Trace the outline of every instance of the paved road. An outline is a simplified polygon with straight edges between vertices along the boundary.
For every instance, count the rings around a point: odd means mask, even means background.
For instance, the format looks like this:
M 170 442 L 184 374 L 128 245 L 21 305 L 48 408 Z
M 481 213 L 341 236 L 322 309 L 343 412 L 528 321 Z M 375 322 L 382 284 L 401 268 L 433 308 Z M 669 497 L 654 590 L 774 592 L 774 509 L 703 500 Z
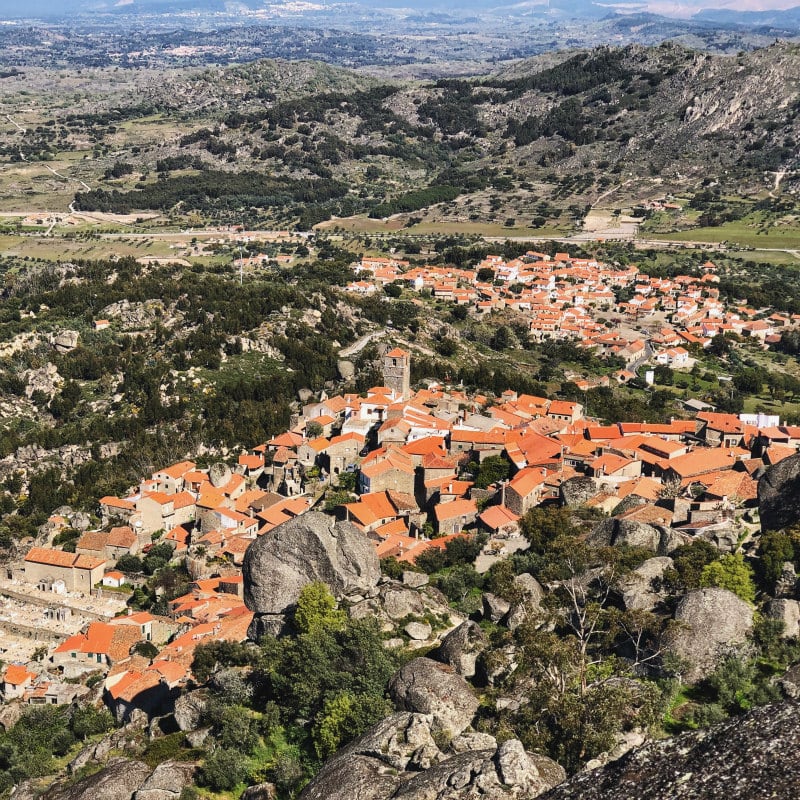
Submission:
M 361 337 L 355 342 L 339 351 L 339 357 L 344 359 L 357 354 L 372 341 L 383 337 L 387 335 L 388 331 L 384 329 L 369 333 Z

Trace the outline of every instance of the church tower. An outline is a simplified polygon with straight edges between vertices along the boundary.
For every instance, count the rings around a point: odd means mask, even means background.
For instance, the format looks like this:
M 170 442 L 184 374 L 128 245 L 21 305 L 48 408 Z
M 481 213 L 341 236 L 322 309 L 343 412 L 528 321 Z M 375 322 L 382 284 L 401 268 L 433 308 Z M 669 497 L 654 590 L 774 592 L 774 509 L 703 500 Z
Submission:
M 410 387 L 411 365 L 411 355 L 400 348 L 395 348 L 386 353 L 383 362 L 383 377 L 384 385 L 398 394 L 404 399 L 410 398 L 411 393 Z

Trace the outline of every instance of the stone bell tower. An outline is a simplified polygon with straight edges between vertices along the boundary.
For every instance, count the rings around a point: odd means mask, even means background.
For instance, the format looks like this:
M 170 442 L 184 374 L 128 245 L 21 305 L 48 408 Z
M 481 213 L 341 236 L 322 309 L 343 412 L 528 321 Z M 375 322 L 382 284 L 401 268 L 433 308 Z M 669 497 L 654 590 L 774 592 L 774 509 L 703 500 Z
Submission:
M 384 385 L 400 395 L 404 400 L 411 396 L 410 384 L 411 368 L 411 355 L 400 348 L 394 348 L 385 354 L 383 362 L 383 377 Z

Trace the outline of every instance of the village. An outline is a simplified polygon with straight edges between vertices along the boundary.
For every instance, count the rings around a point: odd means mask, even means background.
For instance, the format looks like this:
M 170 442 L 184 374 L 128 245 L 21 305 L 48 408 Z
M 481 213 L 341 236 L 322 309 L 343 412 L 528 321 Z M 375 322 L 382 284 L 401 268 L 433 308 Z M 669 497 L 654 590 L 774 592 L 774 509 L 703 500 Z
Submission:
M 105 701 L 120 722 L 138 708 L 151 712 L 175 697 L 191 680 L 194 651 L 201 642 L 245 640 L 253 614 L 244 604 L 242 562 L 252 541 L 312 509 L 351 523 L 373 544 L 377 555 L 413 571 L 420 555 L 460 537 L 484 536 L 485 544 L 475 566 L 482 572 L 507 555 L 528 546 L 519 525 L 529 510 L 546 505 L 568 506 L 611 521 L 613 536 L 671 536 L 670 548 L 702 537 L 723 552 L 733 552 L 758 530 L 757 483 L 762 470 L 800 451 L 800 429 L 763 416 L 720 413 L 703 405 L 665 423 L 603 421 L 588 417 L 582 403 L 506 391 L 495 397 L 433 382 L 412 388 L 410 351 L 388 344 L 382 354 L 383 384 L 360 394 L 319 394 L 305 403 L 289 429 L 239 455 L 234 464 L 214 463 L 205 469 L 188 460 L 168 465 L 143 478 L 127 495 L 99 497 L 96 528 L 86 525 L 70 549 L 53 542 L 72 523 L 57 510 L 47 523 L 47 546 L 34 546 L 0 578 L 0 623 L 9 635 L 2 681 L 3 698 L 29 704 L 69 704 L 87 691 L 85 680 L 103 681 Z M 389 259 L 363 259 L 350 290 L 368 292 L 397 279 L 485 314 L 508 305 L 531 312 L 531 330 L 545 337 L 572 337 L 582 346 L 623 356 L 632 369 L 662 363 L 683 367 L 688 345 L 707 346 L 715 334 L 731 331 L 767 342 L 777 329 L 798 323 L 775 314 L 763 321 L 749 308 L 725 309 L 718 299 L 714 264 L 704 264 L 702 279 L 650 280 L 633 268 L 613 271 L 596 262 L 530 253 L 510 263 L 491 257 L 473 270 L 430 268 L 401 271 L 405 264 Z M 157 551 L 170 562 L 184 564 L 191 580 L 188 591 L 161 604 L 160 613 L 131 609 L 130 596 L 144 583 L 140 560 Z M 636 319 L 668 311 L 669 322 L 647 339 L 627 341 L 593 317 L 602 310 Z M 410 646 L 427 647 L 430 630 L 411 636 Z M 617 304 L 614 289 L 633 289 L 632 299 Z
M 700 266 L 701 278 L 682 274 L 669 279 L 649 277 L 633 265 L 616 269 L 597 260 L 571 257 L 568 253 L 546 254 L 532 250 L 511 261 L 491 254 L 472 269 L 441 266 L 410 267 L 407 261 L 385 257 L 366 257 L 353 267 L 356 279 L 346 287 L 349 292 L 369 296 L 394 283 L 465 308 L 479 319 L 509 308 L 528 317 L 532 341 L 567 340 L 602 357 L 619 357 L 626 365 L 612 376 L 618 384 L 626 384 L 636 376 L 638 367 L 647 363 L 681 370 L 693 367 L 692 346 L 707 349 L 716 335 L 735 334 L 766 346 L 780 341 L 782 331 L 800 324 L 798 315 L 766 314 L 743 303 L 729 307 L 720 299 L 718 267 L 709 260 Z M 578 381 L 579 388 L 586 389 L 597 383 Z

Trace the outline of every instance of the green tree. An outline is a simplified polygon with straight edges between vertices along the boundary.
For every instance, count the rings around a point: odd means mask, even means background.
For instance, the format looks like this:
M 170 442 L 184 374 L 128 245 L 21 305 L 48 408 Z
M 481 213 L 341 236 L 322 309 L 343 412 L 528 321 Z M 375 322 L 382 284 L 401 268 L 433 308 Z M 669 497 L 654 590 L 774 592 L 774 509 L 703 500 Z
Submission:
M 192 671 L 199 682 L 204 683 L 221 667 L 238 667 L 255 665 L 259 660 L 261 654 L 259 649 L 253 644 L 223 640 L 199 644 L 195 649 L 192 664 Z
M 342 746 L 358 736 L 373 724 L 391 713 L 392 706 L 386 699 L 371 695 L 356 695 L 343 691 L 326 701 L 314 727 L 313 740 L 316 753 L 319 758 L 326 759 Z
M 201 783 L 214 791 L 229 791 L 233 789 L 240 783 L 244 782 L 248 776 L 248 771 L 241 754 L 238 750 L 218 748 L 207 758 L 200 771 Z
M 82 705 L 74 710 L 71 722 L 71 728 L 76 737 L 83 740 L 90 736 L 106 732 L 110 730 L 114 727 L 114 720 L 110 712 L 106 708 L 98 709 L 92 705 Z
M 299 634 L 313 634 L 323 630 L 335 631 L 340 630 L 344 627 L 346 620 L 346 613 L 337 608 L 337 603 L 324 582 L 317 581 L 307 585 L 301 590 L 294 616 L 294 622 Z
M 745 601 L 752 604 L 755 599 L 755 585 L 753 579 L 753 572 L 751 568 L 745 561 L 741 553 L 724 555 L 720 560 L 712 562 L 704 567 L 701 576 L 700 585 L 704 587 L 717 587 L 729 590 Z
M 781 574 L 785 562 L 795 560 L 795 543 L 790 535 L 782 531 L 769 531 L 761 536 L 758 551 L 760 569 L 766 584 L 770 589 L 774 587 Z
M 323 429 L 322 425 L 318 422 L 311 420 L 306 425 L 306 434 L 309 439 L 315 439 L 320 437 L 323 433 Z
M 531 549 L 537 553 L 544 553 L 549 544 L 560 537 L 573 537 L 577 532 L 572 522 L 569 510 L 564 508 L 557 508 L 552 506 L 544 507 L 539 506 L 532 509 L 525 514 L 521 521 L 521 531 L 531 544 Z
M 507 479 L 510 472 L 510 462 L 502 456 L 491 456 L 481 462 L 475 484 L 479 488 L 485 489 L 492 484 L 496 484 L 503 480 Z
M 708 565 L 719 558 L 719 552 L 709 541 L 698 539 L 687 545 L 683 545 L 675 550 L 672 555 L 673 561 L 673 569 L 665 570 L 664 581 L 671 588 L 676 591 L 682 591 L 700 588 L 703 570 Z

